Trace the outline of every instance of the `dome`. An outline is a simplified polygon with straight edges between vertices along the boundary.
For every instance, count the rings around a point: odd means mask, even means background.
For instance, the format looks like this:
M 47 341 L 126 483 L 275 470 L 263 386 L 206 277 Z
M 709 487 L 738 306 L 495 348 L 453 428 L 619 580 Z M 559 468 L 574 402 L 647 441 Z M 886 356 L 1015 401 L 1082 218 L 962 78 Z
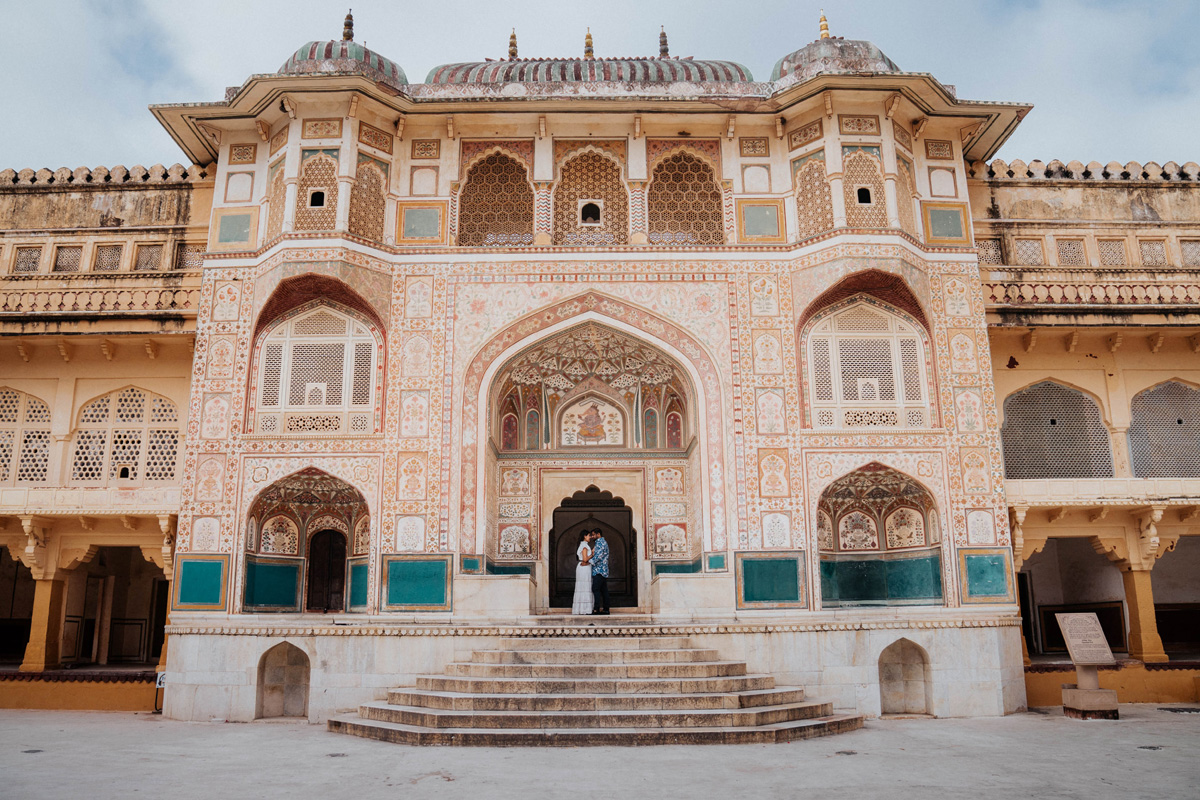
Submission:
M 772 81 L 794 74 L 799 82 L 822 73 L 898 73 L 902 70 L 871 42 L 835 38 L 821 38 L 780 59 L 776 64 L 772 74 Z
M 398 65 L 352 40 L 310 41 L 297 50 L 277 72 L 282 75 L 342 73 L 353 73 L 363 75 L 398 90 L 407 85 L 408 81 L 404 72 Z
M 751 73 L 745 66 L 729 61 L 668 57 L 653 58 L 516 59 L 448 64 L 436 67 L 429 74 L 425 83 L 437 85 L 460 84 L 617 82 L 652 83 L 699 82 L 748 82 L 753 80 Z

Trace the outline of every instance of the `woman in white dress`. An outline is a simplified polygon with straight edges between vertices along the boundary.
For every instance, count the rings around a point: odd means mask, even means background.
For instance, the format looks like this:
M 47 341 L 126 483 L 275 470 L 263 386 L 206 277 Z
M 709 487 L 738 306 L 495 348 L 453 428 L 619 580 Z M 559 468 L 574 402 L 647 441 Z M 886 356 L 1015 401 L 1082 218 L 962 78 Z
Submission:
M 591 615 L 593 608 L 594 597 L 592 590 L 592 568 L 590 560 L 592 552 L 587 539 L 588 531 L 580 533 L 580 542 L 577 552 L 579 562 L 576 569 L 576 581 L 572 607 L 572 615 Z

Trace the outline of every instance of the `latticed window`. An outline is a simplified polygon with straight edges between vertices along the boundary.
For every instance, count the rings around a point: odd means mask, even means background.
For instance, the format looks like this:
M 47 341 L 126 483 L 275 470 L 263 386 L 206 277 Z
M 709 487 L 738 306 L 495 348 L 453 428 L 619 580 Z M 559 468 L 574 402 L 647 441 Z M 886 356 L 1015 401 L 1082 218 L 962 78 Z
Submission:
M 724 243 L 722 195 L 712 168 L 702 160 L 687 152 L 678 152 L 666 158 L 655 167 L 647 196 L 649 241 L 656 244 L 678 244 L 691 245 Z
M 1114 476 L 1110 439 L 1096 402 L 1079 391 L 1046 380 L 1010 396 L 1004 401 L 1005 417 L 1001 432 L 1005 462 L 1005 476 L 1009 479 L 1108 478 Z
M 843 148 L 843 179 L 847 224 L 852 227 L 867 228 L 883 228 L 888 226 L 883 184 L 882 170 L 877 148 L 848 148 Z
M 373 415 L 379 377 L 377 373 L 379 343 L 365 322 L 328 304 L 320 303 L 271 325 L 260 341 L 257 353 L 258 383 L 255 432 L 264 433 L 367 433 L 374 430 Z
M 335 228 L 338 194 L 337 171 L 338 163 L 335 157 L 325 152 L 317 152 L 313 154 L 305 153 L 301 164 L 295 221 L 295 231 L 329 231 Z
M 46 483 L 49 474 L 50 436 L 51 417 L 49 407 L 45 402 L 35 397 L 10 389 L 0 389 L 0 485 Z
M 1143 265 L 1147 267 L 1164 267 L 1168 266 L 1165 242 L 1161 241 L 1147 240 L 1143 240 L 1138 242 Z
M 978 239 L 977 243 L 979 254 L 979 260 L 981 264 L 992 265 L 1003 265 L 1003 260 L 1000 239 Z
M 1015 239 L 1015 264 L 1021 266 L 1044 266 L 1045 258 L 1041 239 Z
M 80 246 L 60 246 L 55 251 L 53 270 L 55 272 L 72 273 L 80 271 L 82 258 L 82 252 L 83 248 Z
M 1188 267 L 1200 267 L 1200 240 L 1181 240 L 1180 244 L 1182 259 L 1182 265 Z
M 1128 265 L 1126 253 L 1125 242 L 1118 239 L 1116 240 L 1099 240 L 1097 244 L 1100 257 L 1100 262 L 1102 266 L 1113 267 L 1123 267 Z
M 794 187 L 797 207 L 799 237 L 803 240 L 833 229 L 833 215 L 831 195 L 823 150 L 812 154 L 792 162 Z
M 71 482 L 93 485 L 122 485 L 169 482 L 176 479 L 176 467 L 181 448 L 178 410 L 172 401 L 134 386 L 92 400 L 81 409 L 72 452 Z
M 137 247 L 134 269 L 138 271 L 146 271 L 157 270 L 162 267 L 164 246 L 161 244 L 152 244 L 148 245 L 141 245 Z
M 286 179 L 284 167 L 286 161 L 282 157 L 268 168 L 268 185 L 267 240 L 273 239 L 281 234 L 284 216 L 286 197 Z
M 1080 267 L 1087 266 L 1086 254 L 1083 239 L 1057 239 L 1056 243 L 1058 254 L 1058 266 L 1075 266 Z
M 903 158 L 897 157 L 898 170 L 897 191 L 898 214 L 902 229 L 915 237 L 917 233 L 916 219 L 914 212 L 914 203 L 916 196 L 912 165 Z
M 500 153 L 492 153 L 470 168 L 459 198 L 457 244 L 464 246 L 528 246 L 534 242 L 534 196 L 525 166 L 514 158 Z
M 117 271 L 120 269 L 123 247 L 121 244 L 97 245 L 93 265 L 94 271 Z
M 387 185 L 386 165 L 364 156 L 359 160 L 355 182 L 351 189 L 351 194 L 348 225 L 350 234 L 377 241 L 383 241 Z
M 841 309 L 819 316 L 810 329 L 806 343 L 808 359 L 809 395 L 813 426 L 819 428 L 926 428 L 932 426 L 926 382 L 928 374 L 923 339 L 916 327 L 885 308 L 866 301 L 859 301 Z
M 1177 382 L 1168 382 L 1136 395 L 1131 405 L 1131 421 L 1128 438 L 1134 476 L 1141 478 L 1200 478 L 1200 391 Z
M 13 267 L 13 273 L 33 273 L 38 271 L 41 258 L 41 247 L 17 247 Z
M 177 246 L 175 264 L 174 268 L 178 270 L 197 270 L 201 268 L 203 263 L 203 257 L 207 247 L 203 244 L 181 244 Z
M 602 246 L 626 244 L 628 240 L 628 197 L 622 178 L 620 167 L 613 161 L 595 152 L 586 152 L 569 160 L 562 166 L 560 178 L 554 192 L 554 226 L 553 241 L 555 245 L 582 246 Z M 599 220 L 593 223 L 586 212 L 589 205 L 594 206 L 599 213 Z

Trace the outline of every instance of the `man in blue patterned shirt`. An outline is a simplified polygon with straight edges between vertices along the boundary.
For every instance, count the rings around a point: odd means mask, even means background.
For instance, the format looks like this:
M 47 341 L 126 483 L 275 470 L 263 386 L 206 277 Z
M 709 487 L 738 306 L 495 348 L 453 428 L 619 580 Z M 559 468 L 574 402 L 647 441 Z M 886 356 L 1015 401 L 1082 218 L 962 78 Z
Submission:
M 610 598 L 607 583 L 609 572 L 609 546 L 599 529 L 594 529 L 589 536 L 593 551 L 591 559 L 592 569 L 592 586 L 594 598 L 595 609 L 592 613 L 598 615 L 608 615 L 610 611 Z

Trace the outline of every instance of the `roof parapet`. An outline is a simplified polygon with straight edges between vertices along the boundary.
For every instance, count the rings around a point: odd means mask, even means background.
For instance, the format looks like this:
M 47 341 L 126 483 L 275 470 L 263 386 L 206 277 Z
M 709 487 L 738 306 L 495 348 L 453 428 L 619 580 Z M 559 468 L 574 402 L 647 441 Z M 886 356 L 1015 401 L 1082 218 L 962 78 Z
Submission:
M 1069 180 L 1095 182 L 1144 181 L 1177 183 L 1186 182 L 1200 182 L 1200 166 L 1195 162 L 1188 162 L 1181 166 L 1174 161 L 1161 165 L 1154 161 L 1143 164 L 1132 161 L 1124 165 L 1114 161 L 1104 165 L 1094 161 L 1085 165 L 1078 160 L 1065 164 L 1057 159 L 1047 163 L 1037 160 L 1027 163 L 1019 159 L 1008 162 L 1001 159 L 996 159 L 989 162 L 976 161 L 969 164 L 968 177 L 984 180 Z

